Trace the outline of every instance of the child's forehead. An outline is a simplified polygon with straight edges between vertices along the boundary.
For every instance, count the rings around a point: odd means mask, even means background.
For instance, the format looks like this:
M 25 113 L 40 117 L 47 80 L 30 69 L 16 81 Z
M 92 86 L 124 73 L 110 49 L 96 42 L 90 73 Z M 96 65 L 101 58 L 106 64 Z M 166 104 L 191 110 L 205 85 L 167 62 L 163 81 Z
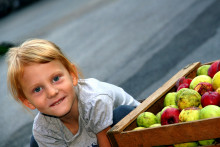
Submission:
M 34 75 L 36 76 L 37 75 L 41 75 L 45 73 L 49 74 L 50 72 L 50 74 L 54 72 L 58 73 L 66 71 L 69 73 L 71 73 L 69 69 L 64 65 L 66 64 L 64 64 L 59 60 L 52 60 L 52 61 L 44 63 L 41 63 L 31 62 L 27 64 L 24 64 L 21 70 L 20 71 L 20 75 L 17 75 L 21 78 L 19 79 L 23 79 L 25 75 L 29 74 L 30 76 L 32 73 L 33 77 Z
M 26 63 L 23 67 L 23 71 L 34 69 L 39 70 L 37 69 L 42 70 L 44 67 L 45 71 L 47 68 L 53 69 L 58 68 L 62 69 L 66 69 L 66 68 L 61 61 L 57 60 L 52 60 L 52 61 L 40 63 L 36 62 L 31 62 L 27 64 Z
M 61 62 L 55 61 L 50 61 L 52 62 L 42 63 L 32 63 L 28 64 L 23 67 L 23 73 L 21 78 L 24 79 L 27 77 L 38 76 L 52 75 L 52 74 L 65 71 L 65 66 L 62 65 Z

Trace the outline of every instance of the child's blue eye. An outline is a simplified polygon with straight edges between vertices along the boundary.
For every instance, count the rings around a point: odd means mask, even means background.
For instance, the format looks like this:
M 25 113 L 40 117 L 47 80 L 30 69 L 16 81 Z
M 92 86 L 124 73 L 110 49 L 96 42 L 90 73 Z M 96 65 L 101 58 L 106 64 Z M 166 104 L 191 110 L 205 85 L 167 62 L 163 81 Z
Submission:
M 34 92 L 38 93 L 39 92 L 40 92 L 42 88 L 40 87 L 38 87 L 34 89 Z
M 53 78 L 53 82 L 57 82 L 60 78 L 61 77 L 57 76 Z

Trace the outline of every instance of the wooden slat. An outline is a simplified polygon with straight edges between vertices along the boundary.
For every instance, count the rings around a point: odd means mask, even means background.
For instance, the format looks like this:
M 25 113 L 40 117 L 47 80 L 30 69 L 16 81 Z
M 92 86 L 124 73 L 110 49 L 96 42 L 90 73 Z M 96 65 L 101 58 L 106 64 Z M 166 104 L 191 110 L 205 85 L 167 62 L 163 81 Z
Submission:
M 146 147 L 164 145 L 169 145 L 187 142 L 202 140 L 215 138 L 219 138 L 220 136 L 220 118 L 209 118 L 211 119 L 200 120 L 191 122 L 187 122 L 175 124 L 153 128 L 147 128 L 143 130 L 131 131 L 122 132 L 117 134 L 116 137 L 117 142 L 119 147 L 123 147 L 146 146 Z

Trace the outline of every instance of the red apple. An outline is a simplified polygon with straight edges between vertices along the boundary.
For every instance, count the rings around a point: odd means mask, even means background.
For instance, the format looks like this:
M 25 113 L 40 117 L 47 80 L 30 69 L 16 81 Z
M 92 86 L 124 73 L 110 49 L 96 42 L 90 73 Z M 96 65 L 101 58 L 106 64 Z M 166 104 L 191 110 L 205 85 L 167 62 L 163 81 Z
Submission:
M 219 71 L 220 71 L 220 60 L 218 61 L 214 61 L 216 62 L 212 63 L 208 70 L 208 77 L 209 75 L 212 79 L 215 74 L 216 73 Z
M 198 84 L 197 84 L 194 89 L 196 91 L 202 96 L 205 92 L 212 91 L 213 91 L 212 84 L 207 82 L 202 82 Z
M 208 105 L 215 105 L 220 106 L 220 94 L 217 92 L 213 91 L 209 91 L 209 92 L 204 93 L 201 98 L 201 103 L 203 108 L 204 107 Z
M 177 91 L 178 91 L 183 88 L 189 88 L 189 84 L 188 83 L 184 83 L 180 85 L 177 89 Z
M 185 83 L 190 85 L 190 84 L 192 80 L 192 79 L 187 78 L 183 77 L 182 77 L 178 79 L 176 83 L 176 87 L 178 90 L 178 88 L 181 84 L 185 84 Z
M 177 123 L 179 122 L 179 118 L 180 110 L 178 108 L 174 108 L 170 107 L 172 108 L 168 108 L 162 113 L 161 118 L 161 125 L 165 125 Z

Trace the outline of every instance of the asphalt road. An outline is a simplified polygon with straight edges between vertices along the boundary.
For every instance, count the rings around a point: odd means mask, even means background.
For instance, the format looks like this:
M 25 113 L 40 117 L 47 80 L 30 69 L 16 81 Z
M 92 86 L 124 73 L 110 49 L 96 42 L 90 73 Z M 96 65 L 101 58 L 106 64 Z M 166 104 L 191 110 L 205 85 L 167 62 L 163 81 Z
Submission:
M 64 0 L 42 0 L 7 16 L 0 20 L 0 42 L 5 41 L 9 41 L 18 44 L 29 38 L 41 38 L 51 40 L 61 47 L 66 55 L 81 68 L 85 78 L 91 77 L 120 86 L 137 99 L 145 99 L 168 80 L 182 68 L 191 63 L 199 61 L 203 63 L 220 59 L 219 53 L 220 39 L 219 27 L 220 23 L 220 1 L 216 0 L 139 0 L 135 1 L 131 0 L 95 0 L 91 1 L 87 0 L 76 1 Z M 0 59 L 0 80 L 1 84 L 0 89 L 1 96 L 0 119 L 1 132 L 0 137 L 0 146 L 18 147 L 29 146 L 29 141 L 31 134 L 32 123 L 37 110 L 31 113 L 22 108 L 22 106 L 13 100 L 7 90 L 6 78 L 7 66 L 4 55 Z

